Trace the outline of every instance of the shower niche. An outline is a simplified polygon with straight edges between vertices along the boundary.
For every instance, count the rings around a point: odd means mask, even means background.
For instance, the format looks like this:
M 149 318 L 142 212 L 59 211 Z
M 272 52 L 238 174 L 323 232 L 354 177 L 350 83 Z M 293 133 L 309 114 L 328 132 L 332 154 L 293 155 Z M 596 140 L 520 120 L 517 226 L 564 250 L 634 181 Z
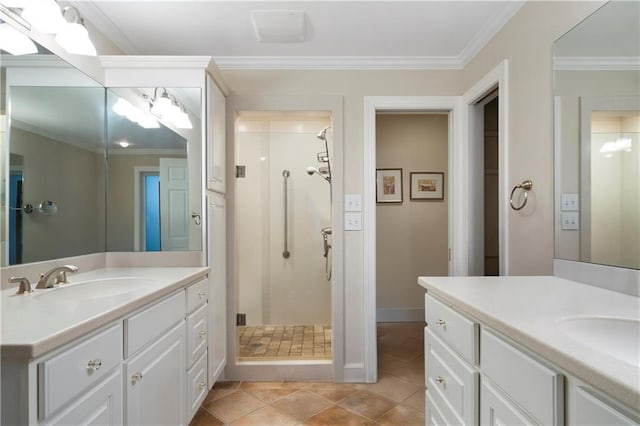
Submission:
M 238 362 L 254 361 L 332 360 L 331 331 L 331 127 L 330 112 L 261 112 L 243 111 L 238 114 L 236 124 L 236 163 L 245 170 L 244 177 L 237 177 L 235 189 L 236 257 L 238 313 L 245 315 L 246 324 L 236 327 Z

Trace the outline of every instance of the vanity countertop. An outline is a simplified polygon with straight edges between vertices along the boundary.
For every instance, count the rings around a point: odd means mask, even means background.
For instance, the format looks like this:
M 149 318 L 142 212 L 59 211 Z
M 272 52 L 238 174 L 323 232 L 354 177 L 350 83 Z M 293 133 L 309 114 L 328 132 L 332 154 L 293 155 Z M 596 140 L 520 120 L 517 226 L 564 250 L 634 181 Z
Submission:
M 135 267 L 133 268 L 109 268 L 68 275 L 69 283 L 55 288 L 37 290 L 27 295 L 15 295 L 16 288 L 1 291 L 1 305 L 0 350 L 3 358 L 19 358 L 24 359 L 35 358 L 102 327 L 206 275 L 210 271 L 208 267 Z M 91 283 L 91 287 L 80 288 Z
M 631 407 L 640 407 L 640 364 L 631 362 L 625 362 L 570 337 L 558 327 L 561 322 L 570 318 L 618 318 L 640 321 L 640 298 L 552 276 L 528 276 L 524 277 L 420 277 L 417 282 L 430 293 L 449 303 L 473 318 L 510 338 L 529 350 L 615 399 Z M 627 343 L 638 349 L 640 335 Z

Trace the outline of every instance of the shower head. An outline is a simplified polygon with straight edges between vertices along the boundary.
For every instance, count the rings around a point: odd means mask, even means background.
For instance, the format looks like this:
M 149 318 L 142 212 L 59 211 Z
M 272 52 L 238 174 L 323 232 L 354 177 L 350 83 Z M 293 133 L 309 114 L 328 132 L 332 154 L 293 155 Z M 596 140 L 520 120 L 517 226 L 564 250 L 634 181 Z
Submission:
M 320 174 L 319 170 L 318 169 L 311 166 L 307 167 L 306 171 L 308 175 L 313 175 L 315 173 Z
M 332 126 L 327 126 L 318 133 L 317 138 L 321 140 L 326 141 L 326 134 L 327 130 Z

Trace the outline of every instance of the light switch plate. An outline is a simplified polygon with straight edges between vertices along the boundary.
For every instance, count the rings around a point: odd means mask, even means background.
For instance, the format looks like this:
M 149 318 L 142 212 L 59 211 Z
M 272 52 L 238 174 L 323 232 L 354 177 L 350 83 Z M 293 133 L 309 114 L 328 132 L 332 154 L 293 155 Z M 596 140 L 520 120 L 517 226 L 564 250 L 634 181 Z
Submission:
M 561 230 L 579 230 L 579 216 L 578 212 L 561 212 Z
M 578 198 L 578 194 L 566 193 L 568 194 L 562 194 L 561 199 L 561 211 L 578 211 L 579 209 Z
M 345 217 L 344 226 L 345 231 L 356 231 L 362 229 L 361 218 L 361 213 L 345 213 Z
M 344 206 L 345 211 L 361 211 L 362 209 L 362 198 L 361 194 L 345 194 L 345 208 Z

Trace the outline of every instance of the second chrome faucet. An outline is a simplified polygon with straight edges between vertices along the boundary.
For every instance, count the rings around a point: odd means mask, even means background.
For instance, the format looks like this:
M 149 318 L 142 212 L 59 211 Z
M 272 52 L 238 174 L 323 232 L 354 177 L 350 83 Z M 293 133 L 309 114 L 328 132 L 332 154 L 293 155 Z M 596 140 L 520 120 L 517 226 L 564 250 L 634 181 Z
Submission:
M 78 271 L 78 267 L 74 265 L 61 265 L 53 268 L 45 273 L 41 274 L 36 286 L 37 289 L 50 288 L 55 284 L 67 283 L 66 272 L 74 273 Z

